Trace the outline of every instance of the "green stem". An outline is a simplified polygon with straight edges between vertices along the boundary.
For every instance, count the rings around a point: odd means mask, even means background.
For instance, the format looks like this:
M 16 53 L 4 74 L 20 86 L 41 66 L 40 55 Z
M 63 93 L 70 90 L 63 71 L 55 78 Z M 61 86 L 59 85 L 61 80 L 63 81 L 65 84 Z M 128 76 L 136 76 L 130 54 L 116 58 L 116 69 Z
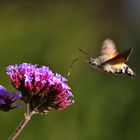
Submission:
M 15 140 L 20 133 L 21 133 L 23 129 L 29 121 L 31 118 L 33 114 L 34 116 L 35 112 L 36 111 L 33 111 L 27 114 L 25 114 L 25 116 L 21 123 L 19 125 L 13 133 L 9 138 L 8 140 Z

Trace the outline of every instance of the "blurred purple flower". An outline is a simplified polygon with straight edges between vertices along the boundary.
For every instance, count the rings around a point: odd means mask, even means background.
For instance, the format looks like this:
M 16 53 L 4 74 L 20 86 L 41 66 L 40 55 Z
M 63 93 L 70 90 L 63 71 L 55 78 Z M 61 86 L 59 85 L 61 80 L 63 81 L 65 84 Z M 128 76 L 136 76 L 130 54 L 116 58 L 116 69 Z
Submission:
M 21 94 L 13 93 L 9 94 L 11 93 L 8 93 L 8 92 L 4 87 L 0 85 L 0 110 L 5 111 L 5 112 L 18 107 L 19 106 L 19 102 L 21 97 Z
M 45 66 L 39 67 L 37 65 L 33 65 L 26 63 L 22 63 L 24 64 L 16 65 L 9 65 L 7 68 L 7 73 L 10 77 L 10 79 L 14 87 L 22 92 L 22 99 L 25 103 L 29 103 L 31 111 L 32 109 L 33 111 L 36 107 L 36 112 L 39 113 L 44 113 L 50 110 L 51 109 L 61 110 L 74 103 L 75 102 L 69 98 L 72 96 L 73 96 L 70 90 L 70 88 L 66 83 L 67 79 L 58 74 L 54 74 L 49 68 Z

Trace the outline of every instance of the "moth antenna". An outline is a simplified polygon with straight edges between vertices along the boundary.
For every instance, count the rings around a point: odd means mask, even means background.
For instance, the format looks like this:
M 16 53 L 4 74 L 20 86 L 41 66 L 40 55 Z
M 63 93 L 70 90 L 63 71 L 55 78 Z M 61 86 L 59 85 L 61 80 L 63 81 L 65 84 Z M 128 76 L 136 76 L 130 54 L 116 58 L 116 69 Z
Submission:
M 87 53 L 81 49 L 79 47 L 79 51 L 86 55 L 87 56 L 91 58 L 91 56 Z

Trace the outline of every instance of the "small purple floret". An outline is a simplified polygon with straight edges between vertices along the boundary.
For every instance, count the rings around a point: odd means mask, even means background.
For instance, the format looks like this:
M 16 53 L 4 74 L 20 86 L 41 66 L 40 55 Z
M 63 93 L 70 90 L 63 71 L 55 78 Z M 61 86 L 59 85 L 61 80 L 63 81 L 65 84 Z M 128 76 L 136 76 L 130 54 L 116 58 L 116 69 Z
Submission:
M 66 84 L 67 79 L 59 74 L 54 74 L 49 68 L 45 66 L 39 67 L 37 65 L 33 65 L 26 63 L 22 63 L 24 64 L 16 65 L 9 65 L 7 68 L 7 73 L 10 77 L 10 79 L 14 87 L 22 92 L 22 99 L 25 103 L 29 103 L 31 107 L 31 109 L 35 109 L 33 108 L 38 107 L 38 112 L 40 112 L 42 113 L 47 111 L 48 110 L 52 109 L 61 110 L 74 103 L 75 102 L 69 98 L 73 96 L 72 93 L 70 91 L 71 88 Z
M 5 111 L 5 112 L 18 107 L 19 105 L 19 101 L 21 97 L 21 94 L 13 93 L 10 94 L 4 87 L 0 85 L 0 110 Z

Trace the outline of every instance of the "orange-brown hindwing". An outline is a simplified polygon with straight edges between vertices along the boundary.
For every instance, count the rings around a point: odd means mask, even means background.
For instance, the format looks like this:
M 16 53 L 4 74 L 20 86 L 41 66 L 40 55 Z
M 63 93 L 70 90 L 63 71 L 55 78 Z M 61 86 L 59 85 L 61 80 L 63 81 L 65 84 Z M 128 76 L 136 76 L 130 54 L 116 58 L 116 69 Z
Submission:
M 127 60 L 128 62 L 129 57 L 131 54 L 133 50 L 133 48 L 130 49 L 118 54 L 118 55 L 111 59 L 110 59 L 102 64 L 103 65 L 108 64 L 115 65 L 125 63 Z

